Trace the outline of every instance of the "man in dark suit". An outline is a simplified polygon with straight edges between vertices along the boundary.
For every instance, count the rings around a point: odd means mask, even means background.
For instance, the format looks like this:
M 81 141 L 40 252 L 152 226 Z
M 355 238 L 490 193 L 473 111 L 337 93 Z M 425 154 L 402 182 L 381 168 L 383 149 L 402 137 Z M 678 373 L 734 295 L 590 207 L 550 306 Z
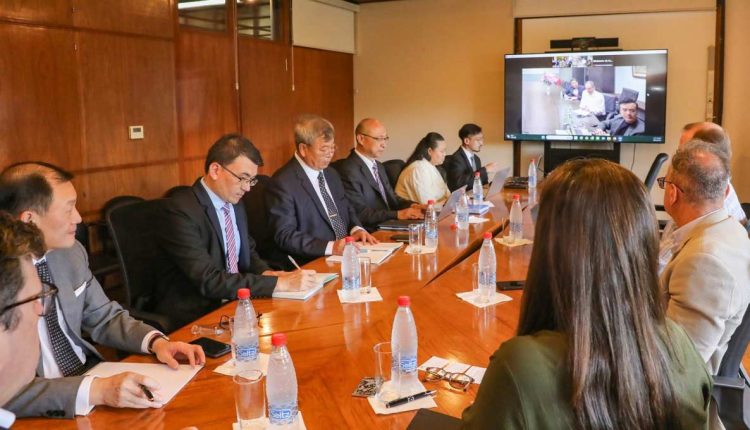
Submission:
M 483 145 L 483 135 L 482 130 L 478 125 L 469 123 L 462 126 L 459 131 L 459 137 L 461 141 L 461 145 L 444 164 L 447 175 L 447 184 L 450 190 L 453 191 L 467 184 L 467 190 L 471 190 L 476 172 L 480 173 L 482 184 L 488 184 L 489 178 L 493 177 L 498 169 L 497 163 L 492 162 L 483 167 L 480 159 L 478 155 Z
M 386 174 L 384 166 L 376 160 L 384 153 L 389 138 L 385 128 L 379 120 L 370 118 L 360 121 L 355 130 L 356 148 L 352 149 L 348 157 L 336 166 L 343 182 L 347 198 L 357 214 L 359 219 L 366 228 L 371 231 L 376 230 L 379 223 L 391 219 L 420 219 L 424 216 L 422 205 L 403 199 L 395 194 Z
M 83 332 L 88 333 L 93 341 L 102 345 L 133 353 L 154 354 L 158 360 L 174 368 L 179 365 L 175 358 L 185 357 L 192 363 L 205 363 L 205 355 L 200 347 L 182 342 L 172 342 L 163 334 L 144 323 L 133 318 L 117 303 L 109 300 L 88 266 L 88 256 L 82 245 L 75 240 L 76 225 L 82 220 L 75 206 L 77 194 L 71 181 L 72 175 L 58 167 L 40 161 L 13 164 L 0 173 L 0 210 L 5 210 L 22 221 L 36 225 L 43 232 L 45 255 L 34 262 L 39 277 L 44 283 L 56 285 L 58 291 L 54 304 L 38 326 L 41 354 L 37 364 L 37 377 L 10 401 L 5 407 L 19 416 L 73 417 L 77 415 L 86 415 L 97 405 L 139 408 L 162 407 L 158 383 L 149 377 L 128 372 L 105 378 L 97 378 L 82 375 L 91 367 L 103 359 L 92 343 L 83 338 Z M 155 394 L 156 400 L 150 401 L 140 386 L 145 386 Z
M 283 250 L 291 254 L 302 263 L 321 256 L 343 253 L 345 236 L 353 236 L 357 242 L 378 243 L 361 225 L 353 206 L 347 200 L 340 177 L 329 165 L 335 151 L 334 130 L 330 122 L 318 116 L 304 115 L 297 119 L 294 128 L 296 151 L 293 157 L 273 175 L 267 194 L 271 223 L 276 244 Z
M 636 100 L 630 99 L 622 99 L 619 106 L 620 113 L 609 120 L 605 120 L 599 123 L 598 128 L 594 130 L 594 134 L 599 135 L 622 136 L 635 136 L 642 135 L 645 131 L 645 125 L 643 121 L 637 117 L 637 104 Z
M 571 79 L 570 81 L 565 83 L 564 87 L 563 92 L 565 98 L 571 100 L 580 100 L 582 95 L 583 89 L 579 84 L 576 79 Z
M 158 239 L 166 260 L 161 268 L 157 289 L 157 311 L 168 315 L 181 326 L 219 307 L 223 300 L 235 300 L 238 288 L 250 288 L 253 297 L 270 297 L 275 290 L 282 291 L 304 290 L 315 287 L 315 272 L 308 270 L 289 272 L 273 272 L 256 251 L 254 239 L 248 233 L 247 216 L 240 198 L 255 184 L 258 167 L 264 165 L 259 150 L 246 138 L 239 135 L 225 135 L 209 149 L 205 162 L 205 175 L 196 181 L 190 189 L 177 192 L 166 206 Z

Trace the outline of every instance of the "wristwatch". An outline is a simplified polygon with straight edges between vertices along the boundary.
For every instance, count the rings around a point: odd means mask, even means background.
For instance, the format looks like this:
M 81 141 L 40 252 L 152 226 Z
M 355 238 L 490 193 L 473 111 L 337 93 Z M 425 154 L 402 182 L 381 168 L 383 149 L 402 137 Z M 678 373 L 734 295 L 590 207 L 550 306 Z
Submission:
M 152 349 L 154 342 L 158 339 L 163 339 L 169 342 L 170 340 L 167 336 L 161 333 L 157 333 L 152 336 L 148 343 L 147 350 L 150 353 L 155 353 Z

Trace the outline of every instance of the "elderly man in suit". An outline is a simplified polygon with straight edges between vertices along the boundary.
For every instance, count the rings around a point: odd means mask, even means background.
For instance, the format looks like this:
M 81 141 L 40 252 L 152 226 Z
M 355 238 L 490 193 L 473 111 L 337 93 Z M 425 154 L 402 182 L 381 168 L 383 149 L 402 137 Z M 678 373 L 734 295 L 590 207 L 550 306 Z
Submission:
M 268 191 L 267 197 L 272 227 L 276 244 L 283 250 L 304 263 L 321 256 L 343 253 L 346 236 L 353 236 L 356 241 L 364 243 L 379 243 L 361 225 L 354 208 L 346 198 L 343 185 L 339 176 L 329 165 L 335 151 L 334 129 L 331 123 L 322 117 L 311 115 L 303 115 L 297 119 L 294 128 L 296 151 L 293 157 L 273 175 Z
M 158 360 L 174 368 L 178 365 L 177 358 L 187 358 L 191 364 L 202 364 L 206 359 L 200 347 L 181 342 L 172 342 L 163 334 L 142 322 L 135 320 L 117 303 L 109 300 L 88 267 L 88 256 L 82 245 L 75 240 L 75 229 L 81 218 L 75 206 L 77 196 L 70 173 L 50 164 L 38 162 L 26 162 L 10 166 L 0 173 L 0 209 L 8 211 L 22 221 L 36 225 L 43 233 L 46 254 L 34 263 L 40 279 L 59 288 L 55 303 L 38 325 L 41 353 L 37 368 L 37 377 L 7 404 L 6 408 L 20 416 L 72 417 L 76 415 L 86 415 L 97 405 L 140 408 L 161 407 L 158 382 L 145 376 L 127 372 L 105 378 L 98 378 L 82 375 L 103 358 L 94 346 L 83 338 L 82 331 L 88 333 L 94 341 L 106 346 L 135 353 L 154 354 Z M 155 400 L 149 400 L 141 386 L 153 391 Z
M 706 362 L 710 372 L 715 373 L 720 364 L 730 338 L 742 319 L 750 300 L 750 240 L 745 230 L 736 219 L 730 217 L 723 205 L 728 190 L 729 168 L 728 154 L 713 144 L 699 140 L 693 140 L 678 148 L 666 177 L 659 179 L 659 185 L 664 188 L 664 207 L 673 219 L 677 228 L 673 233 L 672 257 L 661 274 L 660 281 L 668 296 L 667 316 L 683 326 L 693 341 L 697 350 Z
M 476 172 L 479 172 L 482 184 L 487 184 L 499 169 L 496 162 L 492 162 L 483 166 L 478 155 L 484 143 L 482 129 L 478 125 L 469 123 L 462 126 L 459 131 L 458 134 L 461 141 L 461 145 L 444 164 L 447 175 L 447 183 L 451 192 L 465 185 L 467 186 L 467 190 L 471 190 Z
M 195 182 L 191 188 L 177 193 L 166 203 L 158 239 L 165 256 L 158 278 L 156 311 L 169 316 L 176 326 L 182 326 L 219 307 L 223 300 L 235 299 L 239 288 L 249 288 L 253 297 L 270 297 L 274 291 L 291 291 L 313 288 L 315 284 L 315 272 L 310 270 L 287 272 L 272 271 L 255 250 L 255 242 L 248 232 L 247 214 L 240 199 L 255 184 L 258 167 L 263 165 L 261 154 L 250 140 L 240 135 L 230 134 L 222 137 L 209 149 L 205 162 L 205 174 Z
M 363 120 L 356 126 L 355 133 L 356 145 L 347 158 L 341 161 L 337 168 L 343 182 L 347 198 L 357 214 L 359 219 L 366 228 L 371 231 L 376 230 L 379 223 L 391 219 L 422 219 L 424 214 L 422 205 L 402 198 L 395 194 L 386 174 L 384 166 L 377 160 L 384 152 L 389 138 L 385 127 L 379 120 L 367 118 Z
M 0 429 L 10 428 L 15 420 L 15 414 L 2 408 L 13 396 L 32 381 L 40 353 L 37 326 L 39 317 L 44 315 L 54 301 L 55 289 L 48 285 L 42 285 L 32 262 L 33 257 L 40 258 L 44 253 L 44 243 L 40 232 L 35 226 L 16 220 L 5 212 L 0 212 L 0 281 L 0 380 L 2 384 L 0 391 Z

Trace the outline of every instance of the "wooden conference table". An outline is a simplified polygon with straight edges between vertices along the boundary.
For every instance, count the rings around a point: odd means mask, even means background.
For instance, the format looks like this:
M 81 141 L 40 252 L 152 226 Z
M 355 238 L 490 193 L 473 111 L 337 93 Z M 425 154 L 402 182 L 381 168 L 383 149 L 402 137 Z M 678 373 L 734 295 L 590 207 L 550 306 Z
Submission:
M 459 299 L 455 293 L 471 290 L 471 266 L 477 259 L 484 232 L 500 233 L 507 220 L 507 209 L 516 190 L 506 190 L 491 200 L 496 206 L 483 216 L 490 221 L 471 225 L 467 233 L 451 229 L 452 217 L 439 223 L 439 247 L 435 254 L 409 255 L 401 248 L 380 265 L 372 267 L 372 283 L 384 298 L 382 302 L 340 305 L 336 291 L 341 288 L 340 279 L 334 280 L 307 301 L 254 299 L 255 310 L 262 313 L 260 347 L 262 352 L 271 353 L 271 333 L 285 332 L 298 379 L 299 407 L 308 429 L 369 428 L 405 429 L 416 412 L 376 416 L 366 399 L 351 396 L 361 377 L 373 375 L 375 364 L 373 345 L 390 339 L 392 323 L 397 307 L 396 300 L 399 295 L 410 295 L 419 338 L 418 363 L 423 363 L 433 355 L 486 368 L 490 356 L 500 344 L 514 335 L 520 311 L 521 291 L 506 292 L 514 300 L 481 309 Z M 57 429 L 175 429 L 193 425 L 201 429 L 228 429 L 236 419 L 231 378 L 212 371 L 230 357 L 225 356 L 217 359 L 208 359 L 205 367 L 165 408 L 140 410 L 98 407 L 88 416 L 73 420 L 19 419 L 14 429 L 39 429 L 53 426 Z M 508 247 L 495 244 L 498 280 L 525 279 L 532 246 Z M 444 381 L 424 383 L 428 389 L 438 389 L 437 411 L 458 417 L 476 396 L 478 385 L 474 383 L 467 392 L 454 391 Z M 235 303 L 231 302 L 194 322 L 207 325 L 217 324 L 222 315 L 234 315 Z M 338 272 L 340 267 L 321 258 L 304 266 L 321 272 Z M 188 326 L 170 334 L 172 340 L 190 341 L 195 338 Z M 528 213 L 524 211 L 524 237 L 533 237 L 533 227 Z M 125 361 L 154 362 L 153 357 L 133 355 Z M 394 233 L 379 231 L 375 235 L 385 242 Z M 231 337 L 226 333 L 213 338 L 228 343 Z M 525 206 L 527 193 L 522 193 Z

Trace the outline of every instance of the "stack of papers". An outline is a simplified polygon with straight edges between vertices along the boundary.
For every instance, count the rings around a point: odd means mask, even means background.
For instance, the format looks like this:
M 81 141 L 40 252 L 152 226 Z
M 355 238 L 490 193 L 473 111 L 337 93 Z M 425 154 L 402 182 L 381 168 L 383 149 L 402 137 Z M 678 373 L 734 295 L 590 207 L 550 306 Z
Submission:
M 509 301 L 513 300 L 511 297 L 504 294 L 495 292 L 493 296 L 490 297 L 488 302 L 484 303 L 479 301 L 479 297 L 477 295 L 474 291 L 467 291 L 469 292 L 455 293 L 459 298 L 477 307 L 482 308 Z
M 475 384 L 480 384 L 486 371 L 486 368 L 468 365 L 468 364 L 453 362 L 447 359 L 435 356 L 433 356 L 417 368 L 424 371 L 429 367 L 441 368 L 450 373 L 463 373 L 473 378 Z
M 399 242 L 385 242 L 374 245 L 364 245 L 359 248 L 359 257 L 366 257 L 370 258 L 371 264 L 379 265 L 380 264 L 393 253 L 400 248 L 403 244 Z M 333 255 L 326 258 L 326 262 L 339 263 L 342 261 L 342 256 L 337 255 Z
M 338 273 L 316 273 L 317 282 L 317 286 L 311 289 L 299 291 L 275 291 L 272 295 L 273 298 L 281 299 L 306 300 L 320 290 L 327 283 L 338 277 Z
M 339 289 L 337 292 L 339 299 L 341 303 L 361 303 L 370 302 L 383 301 L 383 299 L 376 287 L 372 287 L 369 293 L 364 293 L 360 289 L 360 294 L 352 299 L 344 299 L 343 290 Z
M 101 362 L 88 371 L 85 375 L 103 378 L 110 377 L 125 372 L 131 372 L 150 377 L 158 382 L 161 387 L 157 392 L 164 404 L 167 404 L 204 366 L 197 364 L 194 368 L 189 365 L 180 365 L 176 370 L 169 368 L 166 364 L 144 363 L 110 362 Z

